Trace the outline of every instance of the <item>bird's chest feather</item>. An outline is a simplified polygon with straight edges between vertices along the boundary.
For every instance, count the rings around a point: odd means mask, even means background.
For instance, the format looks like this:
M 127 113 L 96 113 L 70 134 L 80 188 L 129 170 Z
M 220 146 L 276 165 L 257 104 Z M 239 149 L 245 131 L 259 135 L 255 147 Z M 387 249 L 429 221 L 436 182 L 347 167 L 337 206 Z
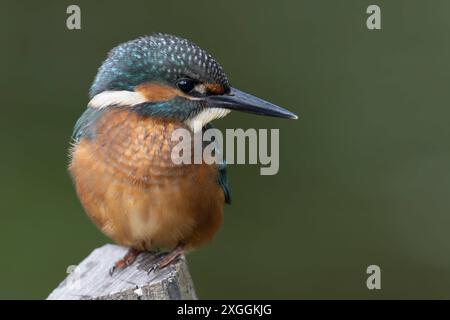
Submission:
M 179 241 L 190 242 L 194 246 L 208 240 L 217 229 L 220 224 L 224 198 L 223 193 L 217 183 L 217 168 L 213 165 L 175 165 L 171 159 L 172 148 L 179 142 L 171 140 L 173 131 L 184 126 L 180 123 L 144 117 L 126 110 L 114 109 L 104 114 L 95 124 L 92 135 L 81 139 L 73 148 L 70 169 L 79 197 L 87 213 L 104 232 L 118 243 L 142 249 L 152 249 L 156 247 L 171 247 L 177 245 Z

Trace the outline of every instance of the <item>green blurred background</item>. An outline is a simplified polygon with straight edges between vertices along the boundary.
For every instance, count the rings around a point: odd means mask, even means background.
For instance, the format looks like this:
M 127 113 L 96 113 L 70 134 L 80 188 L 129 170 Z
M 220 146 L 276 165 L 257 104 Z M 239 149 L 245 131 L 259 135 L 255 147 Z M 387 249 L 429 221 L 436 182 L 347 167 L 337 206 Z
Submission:
M 199 298 L 450 298 L 450 107 L 450 1 L 216 1 L 49 1 L 2 1 L 0 5 L 0 85 L 2 106 L 0 121 L 1 163 L 0 202 L 0 298 L 44 298 L 66 275 L 66 267 L 79 262 L 96 247 L 108 242 L 83 213 L 66 170 L 69 139 L 74 123 L 87 104 L 87 92 L 96 71 L 109 49 L 121 42 L 157 31 L 171 33 L 191 39 L 216 57 L 227 72 L 233 86 L 265 98 L 300 114 L 299 121 L 287 121 L 235 113 L 215 124 L 222 128 L 280 128 L 280 170 L 277 176 L 259 176 L 259 166 L 231 166 L 229 171 L 234 203 L 226 208 L 224 226 L 211 244 L 189 255 L 188 259 Z M 382 11 L 382 31 L 369 31 L 366 27 L 366 9 L 369 4 L 379 4 Z M 66 27 L 66 7 L 78 3 L 82 13 L 82 31 L 69 31 Z M 382 290 L 369 291 L 366 287 L 366 267 L 372 264 L 380 265 L 382 272 Z

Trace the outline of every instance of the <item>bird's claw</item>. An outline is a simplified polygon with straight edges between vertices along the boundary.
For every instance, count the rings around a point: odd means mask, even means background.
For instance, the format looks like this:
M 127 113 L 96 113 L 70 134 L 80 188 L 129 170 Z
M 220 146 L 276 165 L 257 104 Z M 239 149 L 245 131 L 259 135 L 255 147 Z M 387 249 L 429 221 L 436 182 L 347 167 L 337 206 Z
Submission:
M 183 252 L 183 248 L 182 246 L 178 246 L 172 251 L 167 253 L 163 253 L 159 255 L 153 265 L 148 269 L 147 273 L 148 275 L 151 273 L 162 269 L 169 265 L 180 257 Z
M 113 266 L 109 269 L 109 275 L 112 277 L 117 268 L 115 265 Z
M 155 272 L 161 269 L 162 268 L 161 263 L 161 262 L 167 254 L 167 253 L 162 252 L 158 252 L 156 255 L 156 260 L 147 271 L 147 275 L 148 275 L 153 272 Z
M 135 249 L 131 248 L 130 248 L 127 253 L 123 258 L 119 260 L 109 269 L 109 273 L 111 277 L 112 277 L 114 273 L 117 269 L 121 270 L 126 268 L 130 266 L 135 261 L 137 257 L 140 253 L 141 252 Z
M 147 272 L 147 275 L 150 275 L 153 271 L 157 271 L 159 269 L 157 264 L 153 264 L 149 269 Z

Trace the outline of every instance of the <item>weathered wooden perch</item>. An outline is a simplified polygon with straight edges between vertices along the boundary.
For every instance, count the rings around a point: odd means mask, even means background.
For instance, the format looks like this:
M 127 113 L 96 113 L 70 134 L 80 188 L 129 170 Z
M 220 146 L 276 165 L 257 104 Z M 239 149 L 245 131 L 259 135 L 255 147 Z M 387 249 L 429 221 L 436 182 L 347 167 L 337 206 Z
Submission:
M 63 282 L 48 296 L 48 300 L 89 300 L 93 299 L 110 300 L 158 300 L 181 299 L 197 299 L 184 255 L 170 265 L 158 271 L 152 271 L 149 275 L 147 271 L 154 263 L 156 256 L 150 253 L 141 253 L 133 264 L 124 270 L 116 271 L 112 277 L 108 271 L 114 263 L 125 255 L 127 248 L 109 244 L 95 250 L 75 268 Z

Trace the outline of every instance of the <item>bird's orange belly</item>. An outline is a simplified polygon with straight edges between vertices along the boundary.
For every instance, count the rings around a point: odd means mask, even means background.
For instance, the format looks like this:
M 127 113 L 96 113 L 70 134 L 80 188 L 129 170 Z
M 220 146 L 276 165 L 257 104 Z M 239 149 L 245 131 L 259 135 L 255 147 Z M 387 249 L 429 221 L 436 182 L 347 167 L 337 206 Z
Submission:
M 126 138 L 115 140 L 116 145 L 111 145 L 101 140 L 109 138 L 100 136 L 93 140 L 82 139 L 72 150 L 72 160 L 69 168 L 73 178 L 79 198 L 86 212 L 100 229 L 118 244 L 133 247 L 139 250 L 170 249 L 179 244 L 185 245 L 187 249 L 195 248 L 211 240 L 221 224 L 224 199 L 223 192 L 217 182 L 217 168 L 212 165 L 185 165 L 181 167 L 163 166 L 160 162 L 157 166 L 154 159 L 144 155 L 140 160 L 137 150 L 144 147 L 148 141 L 139 141 L 139 138 L 152 139 L 152 133 L 142 134 L 139 130 L 127 131 Z M 151 123 L 152 130 L 156 127 Z M 159 150 L 165 149 L 158 146 Z M 135 138 L 133 132 L 137 132 Z

